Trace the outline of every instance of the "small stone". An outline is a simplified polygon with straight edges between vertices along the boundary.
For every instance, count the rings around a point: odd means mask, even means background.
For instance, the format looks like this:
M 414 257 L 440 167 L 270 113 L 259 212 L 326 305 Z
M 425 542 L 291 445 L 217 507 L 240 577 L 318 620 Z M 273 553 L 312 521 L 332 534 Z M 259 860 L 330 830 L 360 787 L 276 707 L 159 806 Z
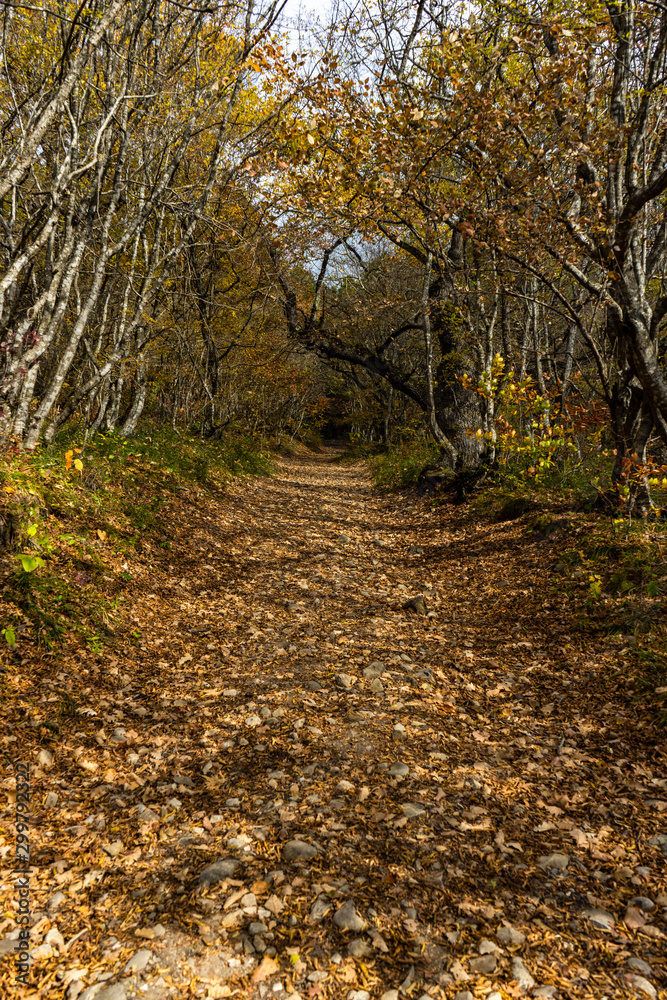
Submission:
M 370 685 L 370 689 L 375 693 L 379 694 L 384 692 L 384 686 L 382 682 L 379 678 L 376 678 L 371 681 Z
M 519 986 L 523 991 L 527 991 L 531 989 L 536 985 L 535 981 L 524 963 L 523 959 L 517 956 L 512 959 L 512 974 Z
M 538 866 L 544 869 L 554 869 L 558 871 L 563 871 L 567 868 L 569 861 L 569 856 L 561 853 L 553 853 L 547 856 L 542 856 L 538 861 Z
M 403 609 L 409 612 L 422 616 L 426 615 L 427 609 L 423 596 L 417 595 L 403 604 Z
M 379 1000 L 399 1000 L 399 991 L 396 989 L 391 989 L 384 992 Z
M 658 926 L 651 924 L 647 924 L 646 926 L 642 927 L 639 931 L 642 935 L 656 939 L 661 939 L 665 936 Z
M 222 926 L 225 928 L 233 928 L 242 923 L 245 919 L 245 915 L 241 909 L 229 910 L 222 918 Z
M 261 725 L 262 721 L 261 717 L 257 714 L 251 714 L 245 718 L 245 723 L 246 727 L 250 728 L 254 728 Z
M 557 987 L 553 985 L 544 985 L 535 989 L 531 995 L 535 998 L 552 998 L 556 996 L 558 992 Z
M 47 908 L 52 912 L 59 908 L 67 899 L 66 895 L 62 892 L 58 891 L 49 899 L 47 904 Z
M 227 840 L 227 847 L 231 850 L 244 850 L 248 847 L 245 839 L 232 837 Z
M 651 912 L 655 906 L 654 902 L 649 898 L 641 896 L 635 896 L 628 901 L 628 906 L 636 907 L 646 913 Z
M 226 807 L 231 809 L 236 810 L 240 807 L 241 803 L 240 799 L 233 797 L 232 798 L 228 798 L 225 802 Z
M 480 942 L 478 949 L 480 955 L 489 954 L 494 954 L 499 951 L 498 947 L 495 942 L 485 939 Z
M 58 797 L 57 793 L 53 792 L 49 792 L 44 800 L 44 804 L 45 808 L 55 808 L 58 803 Z
M 474 996 L 469 990 L 464 990 L 456 994 L 454 1000 L 475 1000 Z
M 80 995 L 80 1000 L 125 1000 L 126 996 L 125 988 L 121 983 L 107 984 L 102 984 L 98 983 L 88 988 Z
M 361 959 L 366 958 L 373 954 L 373 950 L 370 944 L 363 939 L 357 938 L 350 942 L 348 946 L 348 954 L 355 958 Z
M 331 900 L 327 896 L 320 895 L 314 902 L 311 907 L 309 915 L 309 922 L 317 922 L 323 918 L 328 913 L 332 906 Z
M 507 925 L 502 927 L 497 931 L 496 936 L 501 943 L 509 947 L 519 947 L 525 943 L 525 935 L 511 925 Z
M 615 921 L 613 915 L 600 909 L 594 908 L 590 908 L 583 911 L 583 914 L 593 926 L 605 930 L 613 930 L 615 927 Z
M 65 947 L 65 941 L 60 931 L 54 926 L 46 933 L 45 941 L 48 945 L 57 947 L 59 951 L 63 951 Z
M 100 992 L 95 995 L 95 1000 L 125 1000 L 126 994 L 124 985 L 120 983 L 115 983 L 104 987 Z
M 646 979 L 642 976 L 634 974 L 626 974 L 624 978 L 630 988 L 637 990 L 651 998 L 651 1000 L 657 1000 L 658 995 L 654 986 Z
M 395 777 L 404 777 L 408 775 L 410 770 L 409 766 L 403 762 L 397 762 L 388 769 L 389 774 Z
M 362 990 L 350 990 L 347 994 L 347 1000 L 371 1000 L 371 995 L 368 991 Z
M 150 928 L 152 932 L 152 939 L 160 939 L 166 936 L 166 929 L 161 923 L 157 923 Z
M 486 996 L 485 1000 L 503 1000 L 502 994 L 497 991 L 494 991 Z
M 347 900 L 335 913 L 333 919 L 336 926 L 342 930 L 350 930 L 356 932 L 364 930 L 366 923 L 360 916 L 357 911 L 353 900 Z
M 420 670 L 414 675 L 417 679 L 428 682 L 431 685 L 435 683 L 435 676 L 429 667 L 424 669 Z
M 401 741 L 405 739 L 406 735 L 406 729 L 404 725 L 398 722 L 392 729 L 392 735 L 393 739 L 397 741 Z
M 52 766 L 53 760 L 53 756 L 51 752 L 45 749 L 41 749 L 39 753 L 37 759 L 40 766 L 48 768 Z
M 268 930 L 268 926 L 260 921 L 251 922 L 248 928 L 248 932 L 253 936 L 260 934 L 266 933 Z
M 415 969 L 414 965 L 411 965 L 408 970 L 407 974 L 405 978 L 399 987 L 400 992 L 404 994 L 409 995 L 409 991 L 414 981 L 415 977 Z
M 342 673 L 337 673 L 335 676 L 335 682 L 337 686 L 343 689 L 350 689 L 356 682 L 356 678 L 350 674 Z
M 361 671 L 363 675 L 366 679 L 373 679 L 381 677 L 386 671 L 385 666 L 379 661 L 374 661 Z
M 661 850 L 663 854 L 667 855 L 667 834 L 657 834 L 648 841 L 649 845 L 657 847 Z
M 631 968 L 641 973 L 645 976 L 653 977 L 653 971 L 650 965 L 643 960 L 635 957 L 630 957 L 627 962 L 627 965 Z
M 31 950 L 30 953 L 31 958 L 35 961 L 51 958 L 53 956 L 54 952 L 49 944 L 41 944 Z
M 302 860 L 309 860 L 316 856 L 318 852 L 316 848 L 310 844 L 297 840 L 290 840 L 284 845 L 282 853 L 285 860 L 291 862 Z
M 402 810 L 405 816 L 410 819 L 412 818 L 416 818 L 424 814 L 426 810 L 424 806 L 417 803 L 406 802 L 402 804 Z
M 142 973 L 152 958 L 152 952 L 147 949 L 140 949 L 129 959 L 124 968 L 124 973 Z
M 343 545 L 349 544 L 351 542 L 351 538 L 344 534 L 340 534 L 342 535 L 338 536 L 337 543 Z
M 116 727 L 112 732 L 110 738 L 111 742 L 122 743 L 126 742 L 127 736 L 126 731 L 124 727 Z
M 491 974 L 495 971 L 497 963 L 496 955 L 491 954 L 487 954 L 476 958 L 471 959 L 469 964 L 470 968 L 473 973 L 487 975 Z
M 336 790 L 342 792 L 352 792 L 356 786 L 353 783 L 347 780 L 343 779 L 336 784 Z
M 103 850 L 109 857 L 114 858 L 119 855 L 123 848 L 123 842 L 120 840 L 103 846 Z
M 212 863 L 201 872 L 198 880 L 199 884 L 203 884 L 214 883 L 233 876 L 239 866 L 239 862 L 232 858 L 221 858 Z

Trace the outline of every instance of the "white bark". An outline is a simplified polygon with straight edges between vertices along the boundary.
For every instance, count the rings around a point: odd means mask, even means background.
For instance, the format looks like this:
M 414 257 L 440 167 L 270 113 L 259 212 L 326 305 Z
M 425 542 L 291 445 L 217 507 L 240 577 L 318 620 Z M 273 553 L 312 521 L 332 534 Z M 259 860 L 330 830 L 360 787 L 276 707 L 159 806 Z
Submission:
M 89 59 L 114 19 L 120 12 L 125 4 L 125 0 L 113 0 L 88 39 L 83 45 L 57 91 L 40 114 L 28 135 L 23 135 L 19 150 L 11 149 L 6 153 L 0 166 L 0 202 L 11 189 L 19 183 L 33 162 L 47 131 L 64 105 L 80 77 Z M 14 159 L 13 165 L 9 168 L 8 163 Z

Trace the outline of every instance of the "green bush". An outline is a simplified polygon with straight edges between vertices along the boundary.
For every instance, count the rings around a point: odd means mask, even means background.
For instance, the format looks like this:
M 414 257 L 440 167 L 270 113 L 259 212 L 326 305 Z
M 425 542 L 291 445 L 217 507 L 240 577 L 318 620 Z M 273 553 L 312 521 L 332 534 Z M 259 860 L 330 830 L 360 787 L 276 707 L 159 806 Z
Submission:
M 86 476 L 97 465 L 107 465 L 120 471 L 134 460 L 140 460 L 143 466 L 150 465 L 162 472 L 170 473 L 183 483 L 194 482 L 203 487 L 210 485 L 215 477 L 224 478 L 229 475 L 265 475 L 270 473 L 271 465 L 266 454 L 261 451 L 258 443 L 253 438 L 232 436 L 218 440 L 203 439 L 186 433 L 178 434 L 168 427 L 154 428 L 144 425 L 132 439 L 125 439 L 114 433 L 90 435 L 83 457 Z M 57 456 L 74 446 L 81 447 L 81 441 L 71 429 L 60 435 L 48 453 L 52 456 Z
M 414 485 L 417 481 L 420 472 L 427 465 L 437 465 L 440 460 L 439 451 L 435 445 L 427 441 L 412 441 L 371 457 L 371 466 L 375 484 L 381 487 L 391 489 Z

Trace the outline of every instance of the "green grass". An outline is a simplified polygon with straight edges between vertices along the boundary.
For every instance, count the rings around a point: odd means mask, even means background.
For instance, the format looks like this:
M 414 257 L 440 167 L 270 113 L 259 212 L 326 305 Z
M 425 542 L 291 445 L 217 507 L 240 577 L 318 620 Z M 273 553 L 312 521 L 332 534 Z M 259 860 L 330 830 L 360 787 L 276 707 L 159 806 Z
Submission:
M 372 456 L 370 462 L 374 480 L 379 487 L 390 489 L 403 488 L 415 485 L 422 469 L 429 464 L 438 465 L 440 460 L 438 448 L 429 441 L 416 441 L 409 443 L 405 443 L 397 447 Z
M 134 438 L 126 439 L 116 434 L 96 434 L 87 441 L 84 457 L 84 483 L 87 468 L 89 475 L 94 468 L 101 482 L 111 473 L 136 460 L 152 465 L 161 472 L 173 475 L 182 486 L 194 482 L 200 486 L 213 485 L 215 480 L 223 481 L 230 475 L 267 475 L 272 471 L 270 458 L 253 439 L 241 436 L 218 440 L 205 440 L 193 435 L 177 434 L 169 428 L 152 428 L 148 426 L 140 430 Z M 57 438 L 51 448 L 44 451 L 45 456 L 63 456 L 68 449 L 81 446 L 81 440 L 71 430 Z
M 147 542 L 166 555 L 170 548 L 169 529 L 162 512 L 176 498 L 193 490 L 219 494 L 232 475 L 267 475 L 271 468 L 270 459 L 247 437 L 208 442 L 167 430 L 146 429 L 130 441 L 114 435 L 94 435 L 81 454 L 81 443 L 72 431 L 59 437 L 52 446 L 30 453 L 7 451 L 0 455 L 0 523 L 12 529 L 3 531 L 5 580 L 0 597 L 1 628 L 29 634 L 38 642 L 52 648 L 74 634 L 95 653 L 128 635 L 122 621 L 123 591 L 132 581 L 131 573 L 113 568 L 119 557 L 129 558 Z M 79 459 L 83 468 L 75 470 L 72 459 Z

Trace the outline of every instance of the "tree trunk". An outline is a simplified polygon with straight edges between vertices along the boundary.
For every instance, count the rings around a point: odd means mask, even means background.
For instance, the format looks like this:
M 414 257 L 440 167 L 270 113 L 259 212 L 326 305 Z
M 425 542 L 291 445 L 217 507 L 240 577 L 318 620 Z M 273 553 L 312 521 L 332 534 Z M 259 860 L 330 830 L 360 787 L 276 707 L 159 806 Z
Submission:
M 481 460 L 484 445 L 475 437 L 476 430 L 481 427 L 481 415 L 478 395 L 472 390 L 466 388 L 458 381 L 462 374 L 472 375 L 471 365 L 467 359 L 465 347 L 461 342 L 461 323 L 456 308 L 450 300 L 440 302 L 432 312 L 431 323 L 440 347 L 440 359 L 436 371 L 436 387 L 434 391 L 438 424 L 465 466 L 477 466 Z
M 147 391 L 147 383 L 145 375 L 145 361 L 143 355 L 138 358 L 136 377 L 135 391 L 131 407 L 126 419 L 118 432 L 124 437 L 129 437 L 133 435 L 144 408 Z

